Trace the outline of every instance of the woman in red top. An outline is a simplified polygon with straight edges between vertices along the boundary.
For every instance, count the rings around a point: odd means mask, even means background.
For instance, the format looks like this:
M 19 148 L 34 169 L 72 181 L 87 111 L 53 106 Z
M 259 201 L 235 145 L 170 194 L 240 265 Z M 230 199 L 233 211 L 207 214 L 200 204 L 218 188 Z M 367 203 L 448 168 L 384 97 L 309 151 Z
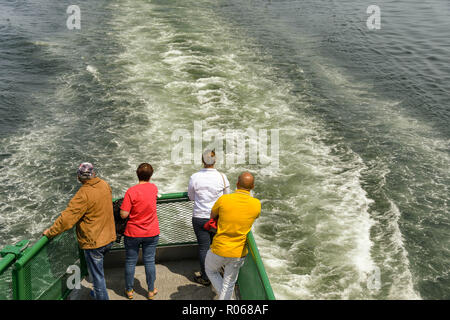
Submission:
M 129 299 L 133 299 L 133 289 L 135 268 L 138 258 L 139 248 L 142 244 L 142 254 L 148 287 L 148 299 L 152 299 L 157 292 L 154 283 L 156 278 L 155 259 L 156 248 L 159 238 L 160 233 L 156 206 L 158 189 L 155 184 L 149 182 L 154 170 L 151 165 L 147 163 L 141 163 L 136 172 L 139 180 L 138 184 L 129 188 L 126 193 L 122 204 L 120 214 L 123 219 L 129 217 L 124 234 L 124 241 L 126 253 L 125 274 L 126 294 Z

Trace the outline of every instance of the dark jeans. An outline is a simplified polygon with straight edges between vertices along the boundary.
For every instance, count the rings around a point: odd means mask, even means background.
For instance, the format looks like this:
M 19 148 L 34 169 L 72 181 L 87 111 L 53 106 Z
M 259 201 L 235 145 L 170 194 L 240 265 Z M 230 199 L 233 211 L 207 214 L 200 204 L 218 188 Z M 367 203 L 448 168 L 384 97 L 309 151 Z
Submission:
M 92 278 L 94 290 L 94 295 L 96 300 L 110 300 L 107 292 L 105 279 L 104 276 L 104 272 L 103 263 L 105 254 L 111 249 L 113 243 L 111 243 L 102 247 L 94 249 L 85 249 L 84 252 L 87 265 L 90 274 Z
M 154 284 L 156 277 L 155 256 L 157 243 L 160 235 L 152 237 L 124 237 L 124 242 L 126 251 L 125 274 L 125 280 L 126 290 L 129 291 L 133 289 L 134 281 L 135 269 L 138 258 L 139 249 L 142 244 L 142 256 L 144 264 L 148 289 L 148 291 L 154 291 Z
M 194 218 L 193 216 L 192 221 L 193 227 L 196 237 L 197 237 L 200 266 L 202 278 L 205 280 L 209 280 L 207 275 L 205 271 L 205 261 L 206 255 L 210 247 L 213 238 L 213 234 L 203 228 L 204 224 L 210 220 L 209 218 Z

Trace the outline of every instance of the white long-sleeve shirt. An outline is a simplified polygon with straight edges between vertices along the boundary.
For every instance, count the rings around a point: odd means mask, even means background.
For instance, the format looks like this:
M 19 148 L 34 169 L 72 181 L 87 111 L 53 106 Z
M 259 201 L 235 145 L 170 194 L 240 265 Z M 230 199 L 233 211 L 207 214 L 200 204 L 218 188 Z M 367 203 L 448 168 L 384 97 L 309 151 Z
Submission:
M 211 210 L 217 199 L 224 194 L 230 193 L 230 185 L 226 176 L 213 168 L 204 168 L 191 176 L 189 181 L 188 192 L 189 199 L 194 201 L 193 217 L 198 218 L 210 218 Z

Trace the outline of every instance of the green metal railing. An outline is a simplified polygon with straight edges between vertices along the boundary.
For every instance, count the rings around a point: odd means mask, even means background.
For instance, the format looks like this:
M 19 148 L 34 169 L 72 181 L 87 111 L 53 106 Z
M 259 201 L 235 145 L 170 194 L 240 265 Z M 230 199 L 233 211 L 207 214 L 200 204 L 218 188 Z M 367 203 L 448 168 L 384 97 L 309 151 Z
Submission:
M 87 270 L 82 250 L 79 249 L 76 237 L 75 230 L 72 229 L 50 240 L 45 236 L 41 237 L 31 248 L 26 250 L 22 256 L 14 262 L 12 273 L 12 279 L 13 299 L 18 300 L 48 300 L 65 299 L 71 290 L 67 285 L 69 274 L 67 268 L 75 265 L 79 267 L 81 277 L 87 276 Z
M 14 262 L 21 257 L 23 253 L 29 244 L 29 240 L 22 240 L 13 246 L 9 245 L 4 248 L 0 251 L 0 257 L 3 257 L 0 261 L 0 300 L 10 300 L 14 298 L 13 284 L 13 280 L 12 267 Z
M 67 268 L 74 265 L 78 266 L 82 277 L 87 276 L 87 269 L 84 257 L 83 251 L 79 249 L 74 228 L 50 240 L 43 235 L 31 248 L 26 248 L 29 240 L 21 241 L 15 246 L 8 246 L 1 250 L 0 271 L 0 300 L 52 300 L 65 299 L 72 290 L 68 288 L 67 281 L 70 275 Z M 193 202 L 188 200 L 187 192 L 164 194 L 158 198 L 157 209 L 161 232 L 158 246 L 189 244 L 196 244 L 196 239 L 192 227 L 191 219 Z M 266 273 L 252 234 L 250 231 L 247 241 L 249 252 L 246 261 L 239 274 L 238 283 L 242 299 L 250 300 L 257 299 L 275 299 L 269 280 Z M 123 244 L 116 244 L 112 250 L 123 250 Z
M 160 235 L 158 243 L 158 247 L 173 245 L 195 244 L 197 241 L 192 226 L 192 218 L 193 202 L 189 200 L 187 192 L 180 192 L 178 193 L 169 193 L 160 195 L 157 200 L 157 211 L 160 230 Z M 123 238 L 122 241 L 114 244 L 112 250 L 120 250 L 124 249 Z M 116 198 L 113 201 L 120 199 Z
M 3 259 L 0 260 L 0 274 L 4 274 L 3 273 L 15 260 L 21 256 L 24 250 L 28 247 L 29 241 L 30 240 L 22 240 L 15 245 L 13 246 L 9 245 L 4 248 L 0 251 L 0 255 Z
M 240 270 L 237 282 L 239 287 L 240 297 L 243 300 L 275 300 L 275 297 L 267 275 L 255 241 L 251 230 L 247 236 L 247 241 L 248 253 L 246 261 Z

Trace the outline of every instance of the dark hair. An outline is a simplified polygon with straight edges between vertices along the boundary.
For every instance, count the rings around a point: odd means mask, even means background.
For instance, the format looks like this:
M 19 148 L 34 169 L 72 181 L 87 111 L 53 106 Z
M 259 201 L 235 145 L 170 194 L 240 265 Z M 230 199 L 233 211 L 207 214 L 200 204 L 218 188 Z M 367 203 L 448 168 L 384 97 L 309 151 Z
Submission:
M 153 169 L 151 165 L 147 163 L 143 163 L 139 165 L 136 171 L 139 181 L 149 181 L 153 173 Z

